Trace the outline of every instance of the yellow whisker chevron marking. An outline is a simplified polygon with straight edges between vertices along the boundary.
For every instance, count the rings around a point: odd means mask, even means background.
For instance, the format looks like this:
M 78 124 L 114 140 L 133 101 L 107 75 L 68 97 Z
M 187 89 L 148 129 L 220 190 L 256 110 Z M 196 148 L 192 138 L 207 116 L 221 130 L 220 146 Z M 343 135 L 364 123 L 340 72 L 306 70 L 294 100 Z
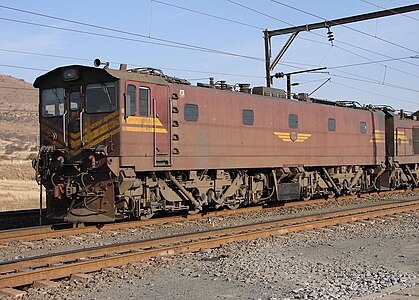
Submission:
M 164 133 L 168 133 L 168 131 L 164 128 L 156 128 L 155 131 L 153 127 L 138 127 L 124 126 L 122 129 L 123 131 L 128 132 L 149 132 Z
M 168 132 L 163 126 L 162 122 L 157 118 L 149 117 L 144 117 L 130 116 L 127 118 L 122 118 L 122 130 L 128 132 L 146 132 L 151 133 L 149 132 L 164 133 L 168 133 Z
M 130 116 L 125 119 L 126 118 L 122 118 L 122 121 L 126 124 L 138 125 L 149 126 L 153 126 L 155 125 L 159 127 L 163 126 L 163 125 L 159 119 L 157 117 L 156 119 L 151 117 L 144 117 Z
M 89 126 L 86 130 L 84 135 L 84 139 L 87 141 L 93 140 L 97 137 L 117 126 L 119 125 L 117 120 L 116 119 L 106 124 L 106 126 L 99 127 L 98 129 L 93 130 L 89 129 L 93 126 Z
M 274 132 L 275 135 L 283 141 L 286 142 L 296 142 L 300 143 L 304 142 L 313 135 L 311 134 L 302 133 L 280 132 Z
M 370 140 L 370 143 L 384 143 L 385 141 L 385 132 L 382 130 L 374 130 L 374 134 L 373 132 L 372 136 Z
M 115 112 L 95 122 L 88 126 L 92 129 L 96 127 L 100 127 L 105 124 L 106 124 L 113 119 L 116 119 L 120 112 L 119 111 L 115 111 Z
M 115 128 L 115 129 L 109 132 L 108 132 L 103 136 L 99 138 L 95 138 L 86 143 L 85 148 L 88 148 L 96 144 L 98 144 L 102 142 L 104 140 L 118 133 L 119 133 L 120 128 Z M 98 135 L 95 136 L 99 136 L 99 133 Z

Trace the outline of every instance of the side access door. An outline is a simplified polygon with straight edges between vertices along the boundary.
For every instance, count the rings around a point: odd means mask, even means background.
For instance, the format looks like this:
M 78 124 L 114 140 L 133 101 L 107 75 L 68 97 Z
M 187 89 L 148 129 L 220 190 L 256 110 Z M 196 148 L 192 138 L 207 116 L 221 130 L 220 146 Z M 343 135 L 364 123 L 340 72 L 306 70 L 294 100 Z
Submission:
M 400 127 L 396 129 L 395 139 L 396 151 L 396 156 L 409 156 L 413 155 L 413 145 L 412 128 L 400 128 Z
M 170 129 L 171 119 L 168 95 L 168 86 L 132 81 L 126 81 L 126 88 L 125 120 L 128 131 L 136 132 L 134 140 L 127 141 L 131 146 L 130 155 L 153 155 L 153 167 L 159 167 L 171 166 L 171 148 Z

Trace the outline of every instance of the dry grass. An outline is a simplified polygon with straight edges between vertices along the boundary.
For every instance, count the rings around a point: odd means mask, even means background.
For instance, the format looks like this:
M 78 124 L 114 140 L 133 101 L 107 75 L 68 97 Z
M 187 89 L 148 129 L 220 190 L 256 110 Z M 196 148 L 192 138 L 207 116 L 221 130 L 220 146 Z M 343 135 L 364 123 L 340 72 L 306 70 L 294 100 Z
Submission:
M 35 173 L 29 161 L 16 161 L 12 162 L 8 161 L 0 161 L 0 211 L 20 210 L 38 208 L 39 206 L 39 188 L 34 178 L 35 177 Z M 45 206 L 44 202 L 43 206 Z
M 6 211 L 39 208 L 39 187 L 35 181 L 21 180 L 0 180 L 0 211 Z M 45 199 L 43 205 L 45 208 Z

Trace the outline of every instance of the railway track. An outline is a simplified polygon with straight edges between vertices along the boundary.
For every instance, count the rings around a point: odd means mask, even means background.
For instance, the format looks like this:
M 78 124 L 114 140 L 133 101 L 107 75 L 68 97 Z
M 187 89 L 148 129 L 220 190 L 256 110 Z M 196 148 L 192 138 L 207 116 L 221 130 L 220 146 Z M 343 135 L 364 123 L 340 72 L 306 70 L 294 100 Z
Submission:
M 51 220 L 47 222 L 45 221 L 46 209 L 42 209 L 41 214 L 39 209 L 25 209 L 27 210 L 4 211 L 0 212 L 0 232 L 4 230 L 8 230 L 10 228 L 15 228 L 33 226 L 37 226 L 40 222 L 40 218 L 42 219 L 42 223 L 46 225 L 47 224 L 52 224 Z
M 0 231 L 0 244 L 16 241 L 31 241 L 51 238 L 55 238 L 88 233 L 92 233 L 100 231 L 105 231 L 118 230 L 128 228 L 134 228 L 144 226 L 176 222 L 187 220 L 198 220 L 204 218 L 210 218 L 255 212 L 273 209 L 280 207 L 285 208 L 309 205 L 318 205 L 333 201 L 343 201 L 356 198 L 358 196 L 345 196 L 333 199 L 319 199 L 307 201 L 299 201 L 268 205 L 261 205 L 242 208 L 234 210 L 227 210 L 213 211 L 202 214 L 192 215 L 183 215 L 169 216 L 146 220 L 122 222 L 95 225 L 91 225 L 64 223 L 49 225 L 16 229 L 4 230 Z M 379 195 L 388 195 L 399 191 L 380 192 Z M 378 195 L 378 193 L 373 193 L 369 195 Z
M 33 216 L 38 217 L 39 215 L 39 209 L 29 209 L 25 210 L 21 210 L 9 211 L 4 211 L 0 212 L 0 218 L 6 218 L 24 216 Z M 44 215 L 46 211 L 45 209 L 42 209 L 42 214 Z
M 290 202 L 277 205 L 268 205 L 247 207 L 234 210 L 224 210 L 208 212 L 203 214 L 167 216 L 165 217 L 146 220 L 111 223 L 96 225 L 91 225 L 64 223 L 50 225 L 0 231 L 0 244 L 15 241 L 30 241 L 61 237 L 109 230 L 117 230 L 127 228 L 131 228 L 175 222 L 187 220 L 198 220 L 204 218 L 227 216 L 235 214 L 254 212 L 272 209 L 280 207 L 295 207 L 307 205 L 321 204 L 331 200 L 319 199 L 318 200 Z
M 0 263 L 0 289 L 6 289 L 33 284 L 39 281 L 65 278 L 73 274 L 98 271 L 104 268 L 116 267 L 152 257 L 164 256 L 197 251 L 202 249 L 215 248 L 228 243 L 267 237 L 282 235 L 289 233 L 320 228 L 369 219 L 419 210 L 419 200 L 401 202 L 346 210 L 337 212 L 320 214 L 251 224 L 206 231 L 131 242 L 58 253 L 9 261 Z

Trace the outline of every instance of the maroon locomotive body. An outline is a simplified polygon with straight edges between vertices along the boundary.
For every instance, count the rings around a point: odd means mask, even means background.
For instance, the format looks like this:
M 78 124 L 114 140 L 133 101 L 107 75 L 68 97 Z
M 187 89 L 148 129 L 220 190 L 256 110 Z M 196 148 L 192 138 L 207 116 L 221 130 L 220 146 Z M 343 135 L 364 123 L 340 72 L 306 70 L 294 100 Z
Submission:
M 123 218 L 148 218 L 156 212 L 184 210 L 195 213 L 207 207 L 235 207 L 263 202 L 348 194 L 418 185 L 419 173 L 419 127 L 418 114 L 397 113 L 388 108 L 360 107 L 348 102 L 334 102 L 312 99 L 301 95 L 300 99 L 286 99 L 283 90 L 260 87 L 251 89 L 242 84 L 238 92 L 223 82 L 191 86 L 187 81 L 167 76 L 155 69 L 114 70 L 107 68 L 102 69 L 83 66 L 68 66 L 56 69 L 38 78 L 34 85 L 40 89 L 40 129 L 41 145 L 38 157 L 34 162 L 41 182 L 46 188 L 48 217 L 74 222 L 108 222 Z

